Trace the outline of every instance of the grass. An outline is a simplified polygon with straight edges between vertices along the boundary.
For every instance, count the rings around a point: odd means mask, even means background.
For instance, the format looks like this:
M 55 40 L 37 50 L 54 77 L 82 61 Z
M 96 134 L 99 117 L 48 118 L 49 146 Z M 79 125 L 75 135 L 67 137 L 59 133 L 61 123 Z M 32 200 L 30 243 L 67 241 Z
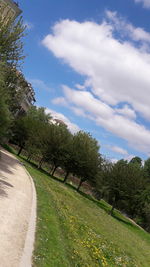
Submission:
M 20 159 L 23 163 L 33 178 L 36 187 L 37 195 L 37 224 L 35 246 L 33 258 L 33 267 L 91 267 L 102 266 L 115 267 L 119 266 L 126 267 L 150 267 L 150 235 L 136 226 L 119 212 L 115 210 L 114 217 L 108 216 L 111 206 L 104 201 L 98 201 L 82 192 L 78 193 L 72 185 L 64 185 L 60 179 L 54 177 L 50 177 L 44 170 L 38 170 L 34 163 L 30 164 L 22 156 Z M 14 149 L 12 152 L 15 153 Z
M 37 210 L 37 226 L 35 247 L 33 259 L 33 266 L 40 267 L 72 267 L 77 266 L 88 267 L 102 266 L 115 267 L 119 266 L 128 267 L 150 267 L 150 256 L 149 252 L 150 248 L 150 235 L 133 224 L 125 217 L 117 211 L 115 211 L 114 218 L 107 214 L 111 207 L 104 201 L 98 201 L 89 196 L 88 196 L 81 192 L 80 195 L 71 185 L 65 185 L 57 179 L 53 179 L 43 171 L 37 170 L 34 164 L 30 164 L 22 159 L 27 169 L 33 178 L 36 186 L 38 203 Z
M 16 152 L 13 148 L 6 144 L 1 144 L 2 147 L 8 151 L 13 154 L 16 154 Z

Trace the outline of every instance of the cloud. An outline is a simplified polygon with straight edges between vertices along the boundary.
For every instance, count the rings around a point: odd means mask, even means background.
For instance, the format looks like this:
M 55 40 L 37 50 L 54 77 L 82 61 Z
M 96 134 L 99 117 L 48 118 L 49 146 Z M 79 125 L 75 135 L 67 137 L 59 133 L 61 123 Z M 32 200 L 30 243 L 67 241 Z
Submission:
M 79 131 L 80 129 L 77 125 L 73 123 L 65 116 L 61 113 L 59 113 L 51 109 L 46 108 L 46 113 L 50 113 L 54 119 L 58 119 L 63 121 L 68 127 L 69 130 L 73 133 L 75 133 Z
M 67 86 L 63 87 L 66 100 L 74 111 L 75 113 L 93 120 L 99 125 L 103 127 L 108 131 L 124 139 L 133 147 L 138 150 L 148 153 L 150 152 L 150 130 L 143 125 L 137 122 L 139 115 L 145 119 L 150 121 L 149 95 L 150 97 L 150 54 L 146 46 L 150 41 L 150 34 L 140 27 L 136 28 L 121 17 L 115 12 L 107 11 L 106 16 L 102 23 L 98 24 L 93 22 L 80 22 L 68 20 L 64 20 L 56 23 L 52 29 L 52 34 L 48 34 L 44 39 L 42 43 L 46 47 L 58 58 L 60 58 L 68 64 L 68 65 L 85 78 L 84 85 L 84 89 L 77 85 L 77 89 L 72 89 Z
M 146 31 L 142 28 L 138 27 L 134 27 L 133 25 L 123 18 L 124 17 L 119 16 L 117 12 L 113 12 L 108 10 L 107 9 L 106 14 L 107 19 L 113 23 L 113 28 L 114 26 L 116 30 L 119 31 L 122 36 L 127 36 L 131 38 L 131 39 L 135 41 L 139 41 L 150 42 L 150 33 Z
M 125 116 L 126 117 L 130 118 L 131 119 L 135 119 L 136 118 L 136 114 L 134 110 L 130 108 L 126 103 L 122 108 L 117 108 L 115 109 L 117 113 L 118 113 Z
M 135 155 L 131 154 L 127 156 L 126 155 L 125 160 L 127 160 L 129 162 L 131 159 L 135 157 Z
M 54 98 L 52 101 L 53 104 L 64 106 L 68 106 L 66 99 L 63 97 L 56 97 L 58 98 Z
M 102 126 L 108 131 L 124 139 L 128 142 L 130 146 L 137 150 L 142 151 L 148 154 L 150 151 L 150 132 L 147 128 L 140 124 L 139 124 L 128 117 L 120 115 L 117 110 L 112 108 L 108 105 L 95 97 L 89 92 L 85 91 L 74 90 L 66 86 L 63 86 L 64 93 L 66 98 L 67 102 L 77 107 L 80 111 L 80 116 L 84 115 L 83 116 L 96 122 L 96 124 Z
M 51 91 L 51 88 L 43 81 L 39 79 L 28 79 L 33 86 L 34 87 L 41 90 Z
M 132 154 L 128 154 L 128 155 L 123 158 L 123 159 L 128 161 L 128 162 L 134 157 L 136 156 Z M 114 164 L 115 163 L 120 159 L 112 158 L 108 158 L 110 161 L 111 162 Z
M 113 35 L 115 28 L 114 24 L 110 24 L 105 22 L 98 24 L 91 22 L 80 23 L 75 21 L 64 20 L 64 21 L 57 23 L 53 28 L 53 34 L 49 34 L 44 38 L 43 43 L 47 48 L 53 52 L 56 57 L 61 58 L 75 70 L 82 75 L 86 76 L 89 84 L 92 88 L 92 92 L 108 104 L 115 105 L 121 102 L 127 102 L 138 112 L 145 118 L 150 120 L 149 104 L 150 84 L 150 54 L 140 50 L 142 49 L 136 47 L 130 42 L 117 40 Z
M 150 8 L 150 0 L 134 0 L 136 4 L 137 3 L 142 3 L 145 8 Z
M 84 90 L 85 89 L 85 85 L 77 84 L 75 84 L 75 86 L 77 89 Z
M 118 153 L 124 156 L 127 156 L 128 154 L 127 150 L 124 149 L 118 146 L 108 146 L 106 147 L 116 153 Z

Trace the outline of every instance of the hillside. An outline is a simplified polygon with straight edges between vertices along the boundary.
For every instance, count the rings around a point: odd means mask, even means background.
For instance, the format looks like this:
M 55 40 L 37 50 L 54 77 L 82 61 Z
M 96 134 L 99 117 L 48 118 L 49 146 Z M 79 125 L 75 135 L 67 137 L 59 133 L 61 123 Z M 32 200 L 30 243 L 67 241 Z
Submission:
M 65 267 L 80 266 L 84 267 L 105 266 L 110 266 L 150 267 L 150 235 L 133 224 L 128 219 L 124 217 L 118 212 L 115 213 L 115 218 L 108 215 L 109 206 L 104 201 L 100 202 L 90 199 L 82 194 L 77 193 L 70 185 L 65 185 L 56 179 L 52 179 L 43 171 L 39 171 L 32 165 L 24 161 L 27 169 L 33 178 L 36 186 L 38 201 L 38 211 L 37 226 L 36 241 L 34 255 L 34 262 L 33 266 L 46 267 L 54 267 L 58 266 Z

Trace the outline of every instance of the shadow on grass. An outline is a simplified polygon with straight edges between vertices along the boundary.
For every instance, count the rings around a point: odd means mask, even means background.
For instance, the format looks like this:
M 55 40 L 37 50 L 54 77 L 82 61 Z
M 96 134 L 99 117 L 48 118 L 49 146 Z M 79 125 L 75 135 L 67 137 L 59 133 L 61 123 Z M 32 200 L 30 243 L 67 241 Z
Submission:
M 118 221 L 122 223 L 127 225 L 128 226 L 132 227 L 133 228 L 137 228 L 139 227 L 135 225 L 127 219 L 122 217 L 122 218 L 117 214 L 114 213 L 112 217 L 116 219 Z
M 13 148 L 12 149 L 9 145 L 5 144 L 0 145 L 9 152 L 16 155 L 16 154 Z
M 63 180 L 62 180 L 55 176 L 53 176 L 49 173 L 47 172 L 49 171 L 47 171 L 42 168 L 38 168 L 37 164 L 31 161 L 28 161 L 25 157 L 25 156 L 20 155 L 19 158 L 21 159 L 31 166 L 33 166 L 31 167 L 39 171 L 40 173 L 50 177 L 51 178 L 56 181 L 63 183 Z
M 21 156 L 17 157 L 24 161 L 33 168 L 39 171 L 40 173 L 45 175 L 49 177 L 55 181 L 59 182 L 65 185 L 69 188 L 77 192 L 85 198 L 93 202 L 94 203 L 99 207 L 104 210 L 107 214 L 110 214 L 111 206 L 108 204 L 103 200 L 100 201 L 95 199 L 95 198 L 90 195 L 85 193 L 86 192 L 81 191 L 77 191 L 76 187 L 68 183 L 64 183 L 61 179 L 55 176 L 53 176 L 45 170 L 41 168 L 39 170 L 37 164 L 31 161 L 28 161 L 25 156 L 19 155 Z M 115 219 L 121 223 L 136 229 L 139 227 L 135 225 L 122 215 L 119 211 L 115 210 L 113 215 L 111 216 Z M 6 144 L 1 146 L 11 153 L 16 154 L 13 148 L 12 148 Z
M 105 201 L 103 200 L 99 201 L 92 197 L 92 196 L 85 193 L 81 191 L 79 191 L 77 192 L 85 198 L 91 201 L 97 205 L 99 207 L 104 210 L 107 214 L 111 216 L 110 213 L 111 207 L 107 206 L 110 204 L 105 203 Z M 139 228 L 127 219 L 128 218 L 123 217 L 123 216 L 119 211 L 115 210 L 113 215 L 112 216 L 115 219 L 121 223 L 131 227 L 134 228 Z M 69 185 L 67 186 L 71 187 L 74 191 L 76 189 L 73 186 Z
M 76 187 L 68 183 L 63 183 L 63 180 L 55 176 L 53 176 L 45 170 L 41 168 L 39 169 L 38 170 L 37 164 L 34 163 L 29 161 L 23 156 L 22 155 L 18 157 L 21 159 L 22 159 L 33 168 L 37 170 L 42 174 L 46 175 L 47 176 L 55 181 L 59 182 L 65 185 L 72 190 L 78 192 L 80 195 L 96 204 L 96 205 L 102 209 L 108 214 L 110 215 L 111 206 L 108 204 L 103 200 L 99 201 L 94 198 L 90 195 L 85 193 L 82 191 L 77 191 Z M 126 225 L 127 226 L 134 228 L 139 228 L 127 219 L 128 218 L 123 217 L 119 211 L 115 210 L 113 215 L 112 216 L 115 219 L 121 223 Z
M 104 210 L 105 212 L 109 213 L 110 209 L 111 208 L 107 206 L 109 205 L 105 204 L 106 203 L 102 200 L 100 201 L 98 200 L 97 200 L 90 195 L 85 193 L 81 191 L 79 191 L 79 194 L 93 202 L 98 206 Z

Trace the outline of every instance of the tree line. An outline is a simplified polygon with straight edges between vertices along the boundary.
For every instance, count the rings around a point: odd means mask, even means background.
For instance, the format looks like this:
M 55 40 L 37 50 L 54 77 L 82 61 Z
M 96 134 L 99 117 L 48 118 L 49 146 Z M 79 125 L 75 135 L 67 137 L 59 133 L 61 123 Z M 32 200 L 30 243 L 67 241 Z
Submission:
M 44 108 L 38 108 L 34 106 L 28 110 L 27 114 L 19 118 L 17 118 L 12 129 L 12 136 L 11 140 L 19 146 L 18 154 L 19 156 L 23 148 L 26 150 L 28 160 L 31 160 L 33 156 L 39 159 L 38 168 L 41 168 L 43 163 L 48 163 L 51 167 L 51 174 L 53 175 L 58 167 L 61 167 L 66 173 L 64 178 L 64 182 L 66 182 L 69 175 L 71 173 L 80 179 L 78 190 L 85 180 L 92 181 L 95 176 L 97 172 L 98 167 L 100 163 L 101 157 L 99 153 L 99 146 L 97 140 L 93 138 L 90 134 L 83 131 L 80 131 L 73 135 L 68 129 L 66 125 L 60 123 L 54 122 L 50 114 L 46 114 Z
M 142 160 L 138 157 L 134 157 L 129 161 L 122 159 L 118 161 L 114 164 L 105 159 L 102 162 L 101 169 L 98 173 L 96 180 L 96 189 L 95 193 L 98 198 L 102 198 L 106 200 L 112 206 L 111 215 L 113 212 L 114 208 L 116 208 L 122 212 L 127 215 L 144 228 L 148 231 L 150 231 L 150 157 L 142 165 Z
M 103 199 L 109 203 L 112 207 L 110 214 L 113 215 L 114 209 L 115 208 L 127 215 L 134 220 L 148 231 L 150 231 L 150 157 L 145 161 L 143 166 L 141 158 L 137 157 L 132 158 L 129 162 L 123 159 L 113 163 L 105 158 L 100 154 L 100 147 L 96 139 L 92 137 L 90 133 L 82 131 L 72 134 L 65 125 L 53 121 L 53 119 L 50 114 L 46 114 L 44 108 L 32 107 L 25 116 L 16 119 L 16 121 L 12 130 L 12 141 L 19 145 L 18 156 L 24 148 L 27 153 L 27 159 L 30 160 L 36 156 L 38 160 L 38 168 L 42 168 L 42 164 L 45 163 L 50 166 L 50 174 L 54 176 L 55 170 L 59 167 L 65 171 L 64 182 L 66 182 L 70 174 L 71 174 L 79 179 L 77 190 L 79 190 L 83 182 L 87 182 L 91 188 L 94 196 L 98 199 Z

